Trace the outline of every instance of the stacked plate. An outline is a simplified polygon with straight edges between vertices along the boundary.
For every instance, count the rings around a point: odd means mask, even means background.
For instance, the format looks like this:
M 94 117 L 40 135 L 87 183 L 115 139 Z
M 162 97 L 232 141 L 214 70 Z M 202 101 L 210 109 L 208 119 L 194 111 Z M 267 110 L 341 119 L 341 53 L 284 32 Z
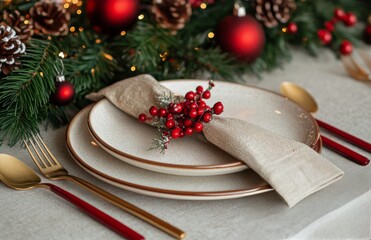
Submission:
M 273 190 L 268 184 L 242 162 L 206 141 L 202 134 L 171 141 L 165 154 L 147 150 L 151 145 L 156 130 L 152 127 L 142 123 L 118 109 L 105 98 L 95 104 L 87 107 L 77 114 L 70 124 L 67 130 L 67 147 L 72 157 L 82 168 L 96 177 L 104 181 L 121 188 L 139 193 L 158 197 L 193 200 L 209 200 L 234 198 L 258 194 Z M 222 101 L 225 109 L 222 116 L 242 119 L 251 123 L 259 125 L 274 132 L 306 144 L 319 152 L 321 148 L 318 126 L 312 116 L 298 105 L 275 93 L 261 89 L 237 84 L 222 82 L 217 82 L 217 86 L 213 89 L 210 104 L 217 101 Z M 184 94 L 199 85 L 207 86 L 207 81 L 197 80 L 175 80 L 160 82 L 176 93 Z

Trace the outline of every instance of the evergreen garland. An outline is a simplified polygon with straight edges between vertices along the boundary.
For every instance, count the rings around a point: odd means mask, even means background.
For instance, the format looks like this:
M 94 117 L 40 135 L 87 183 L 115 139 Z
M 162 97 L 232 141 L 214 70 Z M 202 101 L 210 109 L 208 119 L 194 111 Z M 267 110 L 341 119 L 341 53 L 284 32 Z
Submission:
M 217 0 L 205 9 L 194 8 L 190 21 L 175 36 L 155 23 L 147 10 L 153 1 L 147 0 L 142 2 L 144 19 L 137 22 L 134 28 L 124 33 L 112 36 L 94 32 L 82 6 L 82 14 L 73 14 L 69 25 L 75 27 L 75 31 L 63 37 L 35 36 L 27 43 L 27 54 L 21 58 L 22 66 L 7 76 L 0 74 L 0 140 L 12 145 L 38 131 L 39 124 L 43 122 L 58 126 L 68 123 L 74 112 L 88 103 L 84 98 L 86 94 L 125 78 L 143 73 L 151 74 L 159 80 L 169 79 L 194 78 L 200 75 L 208 74 L 210 78 L 231 81 L 242 81 L 241 75 L 247 73 L 259 74 L 283 66 L 285 62 L 290 60 L 290 45 L 304 48 L 312 55 L 316 55 L 322 46 L 317 37 L 317 30 L 323 27 L 323 23 L 332 18 L 334 9 L 338 7 L 356 14 L 360 22 L 365 23 L 371 8 L 371 1 L 330 0 L 296 1 L 297 8 L 289 20 L 298 24 L 300 30 L 294 35 L 285 34 L 282 30 L 282 25 L 270 29 L 264 27 L 266 42 L 263 54 L 251 64 L 240 62 L 227 53 L 221 51 L 214 39 L 208 38 L 207 34 L 214 31 L 218 23 L 224 16 L 232 14 L 233 0 Z M 55 88 L 55 78 L 58 73 L 57 60 L 63 54 L 64 76 L 75 86 L 76 94 L 74 102 L 66 107 L 55 106 L 48 101 Z M 330 48 L 337 54 L 342 39 L 347 39 L 357 46 L 361 45 L 362 24 L 353 28 L 348 28 L 338 24 Z M 27 12 L 37 0 L 24 1 L 23 0 L 1 1 L 0 9 L 9 11 L 18 10 L 23 13 Z M 254 16 L 254 7 L 246 0 L 247 13 Z

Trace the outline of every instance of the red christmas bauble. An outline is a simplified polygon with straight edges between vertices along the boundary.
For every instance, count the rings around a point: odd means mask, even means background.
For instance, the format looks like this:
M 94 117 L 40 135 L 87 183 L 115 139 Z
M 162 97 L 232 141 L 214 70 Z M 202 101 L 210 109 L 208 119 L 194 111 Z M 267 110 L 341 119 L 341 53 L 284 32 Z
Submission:
M 92 24 L 94 29 L 98 32 L 113 33 L 117 33 L 122 31 L 127 30 L 136 22 L 139 10 L 140 4 L 139 0 L 86 0 L 86 10 L 88 17 Z
M 242 60 L 249 62 L 253 62 L 257 58 L 259 57 L 263 50 L 265 43 L 265 37 L 264 32 L 261 26 L 253 17 L 247 16 L 242 17 L 234 16 L 225 16 L 218 25 L 216 33 L 216 37 L 217 41 L 222 49 L 227 52 L 235 56 L 237 59 Z
M 343 55 L 350 55 L 352 52 L 353 48 L 351 43 L 347 40 L 343 40 L 340 46 L 340 53 Z
M 371 24 L 369 25 L 367 25 L 364 31 L 363 37 L 364 41 L 368 44 L 371 44 Z
M 53 104 L 60 106 L 63 106 L 68 104 L 72 102 L 74 98 L 75 94 L 74 86 L 69 82 L 65 81 L 61 81 L 63 82 L 56 82 L 55 85 L 56 88 L 54 93 L 51 95 L 50 100 Z

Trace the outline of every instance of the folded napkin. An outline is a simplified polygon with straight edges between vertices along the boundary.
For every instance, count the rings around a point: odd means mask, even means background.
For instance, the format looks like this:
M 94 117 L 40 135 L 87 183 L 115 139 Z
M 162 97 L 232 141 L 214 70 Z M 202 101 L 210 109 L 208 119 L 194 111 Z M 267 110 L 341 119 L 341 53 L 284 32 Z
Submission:
M 244 162 L 270 184 L 285 201 L 291 207 L 309 195 L 321 189 L 338 180 L 343 176 L 344 172 L 337 167 L 308 146 L 302 143 L 286 138 L 261 127 L 239 119 L 227 118 L 213 116 L 213 120 L 204 125 L 204 134 L 208 141 Z M 90 100 L 96 101 L 104 97 L 108 98 L 114 105 L 130 115 L 137 118 L 139 114 L 143 113 L 151 106 L 158 106 L 158 104 L 156 96 L 165 94 L 169 96 L 170 90 L 163 86 L 150 75 L 141 75 L 120 81 L 103 89 L 96 93 L 92 93 L 86 96 Z

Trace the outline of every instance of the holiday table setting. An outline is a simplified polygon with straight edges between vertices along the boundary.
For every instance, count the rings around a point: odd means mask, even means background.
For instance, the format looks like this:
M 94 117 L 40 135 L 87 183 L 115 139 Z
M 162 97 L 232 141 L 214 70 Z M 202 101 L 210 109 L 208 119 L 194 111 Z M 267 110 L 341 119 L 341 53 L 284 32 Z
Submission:
M 0 239 L 7 239 L 191 239 L 370 239 L 370 204 L 371 200 L 369 160 L 371 156 L 370 87 L 371 58 L 369 5 L 362 2 L 335 1 L 330 3 L 287 1 L 135 1 L 117 0 L 103 1 L 12 1 L 1 2 L 2 13 L 0 28 L 0 106 L 0 178 L 1 182 Z M 44 190 L 48 189 L 61 197 Z

